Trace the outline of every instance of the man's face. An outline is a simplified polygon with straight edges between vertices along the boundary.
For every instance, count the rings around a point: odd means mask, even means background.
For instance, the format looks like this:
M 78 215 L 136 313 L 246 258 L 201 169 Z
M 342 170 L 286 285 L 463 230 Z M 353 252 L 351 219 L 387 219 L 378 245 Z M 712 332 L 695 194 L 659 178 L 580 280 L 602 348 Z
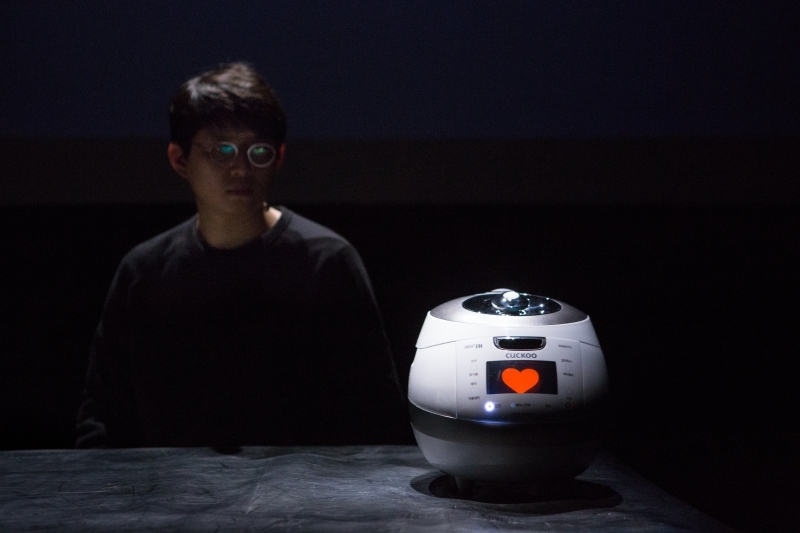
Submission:
M 188 157 L 179 149 L 180 154 L 176 157 L 170 152 L 170 160 L 176 171 L 188 181 L 194 192 L 199 210 L 221 214 L 260 213 L 274 182 L 274 178 L 282 160 L 282 147 L 276 146 L 274 141 L 260 136 L 248 129 L 240 129 L 231 127 L 219 128 L 209 128 L 201 129 L 195 136 Z M 252 159 L 257 163 L 262 162 L 263 154 L 275 149 L 275 159 L 266 167 L 255 166 L 251 161 L 248 152 L 252 146 L 266 143 L 268 147 L 257 146 L 251 151 Z M 213 152 L 236 153 L 232 160 L 228 163 L 216 161 Z M 169 150 L 175 151 L 172 145 Z M 233 146 L 220 144 L 227 143 Z

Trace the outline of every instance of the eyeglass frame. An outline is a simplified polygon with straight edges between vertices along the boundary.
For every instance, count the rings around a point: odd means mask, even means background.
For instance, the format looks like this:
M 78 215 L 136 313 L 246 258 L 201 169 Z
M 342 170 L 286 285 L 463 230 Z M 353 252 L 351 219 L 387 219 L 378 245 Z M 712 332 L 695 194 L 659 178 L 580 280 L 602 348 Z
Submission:
M 224 141 L 214 143 L 210 146 L 194 140 L 191 144 L 196 145 L 204 150 L 212 163 L 225 168 L 231 168 L 234 164 L 240 152 L 238 145 L 232 142 Z M 245 153 L 250 164 L 257 168 L 267 168 L 272 165 L 277 157 L 277 149 L 269 143 L 254 143 L 248 147 Z M 264 164 L 255 163 L 252 158 L 251 151 L 258 147 L 268 147 L 272 152 L 272 157 L 268 163 Z M 223 162 L 215 160 L 211 154 L 214 149 L 223 145 L 233 147 L 234 153 L 229 162 Z

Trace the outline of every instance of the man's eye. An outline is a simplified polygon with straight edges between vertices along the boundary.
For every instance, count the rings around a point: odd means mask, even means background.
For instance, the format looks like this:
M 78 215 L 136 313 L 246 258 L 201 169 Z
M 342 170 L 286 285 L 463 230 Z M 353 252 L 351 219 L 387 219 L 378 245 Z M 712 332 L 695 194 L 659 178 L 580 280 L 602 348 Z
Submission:
M 217 150 L 219 154 L 226 157 L 230 157 L 235 156 L 236 152 L 236 148 L 234 146 L 226 144 L 221 144 L 217 146 Z

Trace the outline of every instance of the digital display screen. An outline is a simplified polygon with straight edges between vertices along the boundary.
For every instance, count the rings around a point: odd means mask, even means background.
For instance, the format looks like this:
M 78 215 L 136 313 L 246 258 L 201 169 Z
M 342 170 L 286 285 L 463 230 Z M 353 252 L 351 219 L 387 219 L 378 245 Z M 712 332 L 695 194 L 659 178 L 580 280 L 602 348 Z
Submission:
M 558 385 L 556 365 L 555 361 L 514 360 L 516 361 L 490 361 L 486 363 L 487 394 L 504 394 L 508 393 L 527 394 L 558 394 Z

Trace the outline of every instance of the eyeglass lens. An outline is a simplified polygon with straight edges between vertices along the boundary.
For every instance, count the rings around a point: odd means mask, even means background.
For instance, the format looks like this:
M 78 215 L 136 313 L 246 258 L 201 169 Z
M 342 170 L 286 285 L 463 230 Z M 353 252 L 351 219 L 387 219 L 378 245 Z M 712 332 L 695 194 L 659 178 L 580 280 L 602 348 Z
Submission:
M 276 153 L 274 148 L 268 144 L 258 143 L 250 146 L 247 151 L 248 158 L 251 164 L 256 167 L 268 167 L 274 160 Z M 232 164 L 238 154 L 238 147 L 232 143 L 219 143 L 212 148 L 209 153 L 213 161 L 220 164 L 227 165 Z

